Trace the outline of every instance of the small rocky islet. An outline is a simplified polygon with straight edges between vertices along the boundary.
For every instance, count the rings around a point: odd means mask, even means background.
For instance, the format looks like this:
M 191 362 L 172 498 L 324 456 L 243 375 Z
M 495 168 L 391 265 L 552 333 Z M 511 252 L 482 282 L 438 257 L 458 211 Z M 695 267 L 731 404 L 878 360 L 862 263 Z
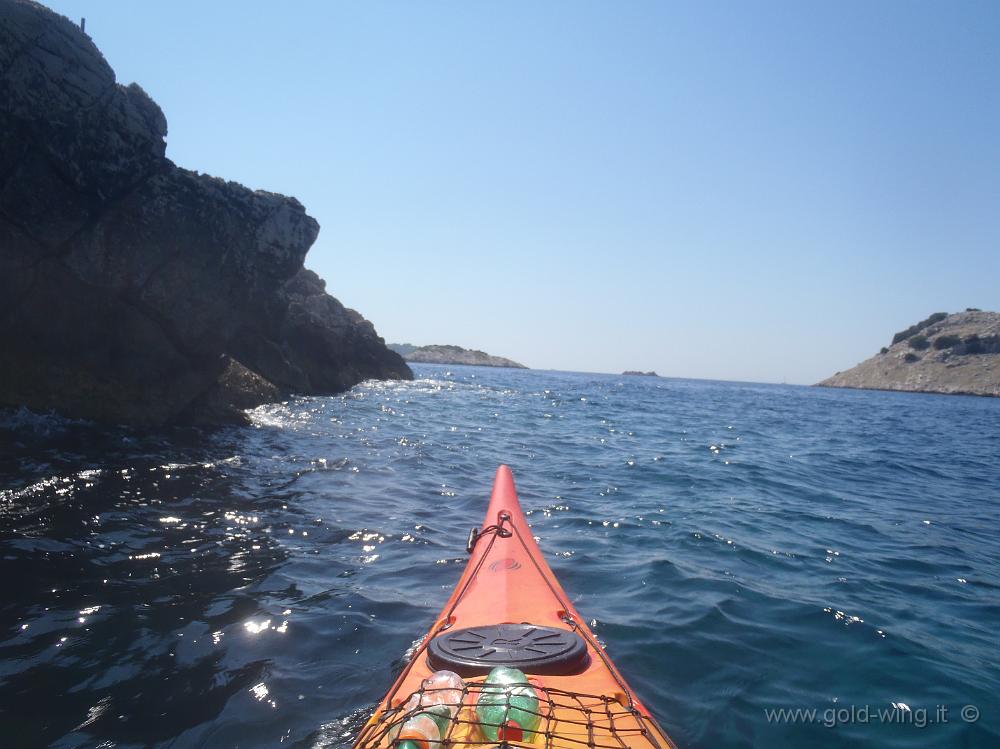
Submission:
M 989 396 L 1000 396 L 1000 313 L 970 308 L 962 312 L 950 314 L 938 312 L 896 334 L 889 345 L 882 348 L 880 352 L 850 369 L 836 374 L 817 384 L 822 387 L 832 387 Z
M 417 346 L 407 343 L 401 344 L 388 344 L 389 348 L 401 355 L 407 362 L 452 365 L 462 365 L 528 369 L 525 365 L 503 357 L 491 355 L 479 350 L 467 349 L 454 345 L 435 345 Z
M 23 407 L 101 422 L 143 426 L 241 421 L 244 409 L 293 394 L 337 393 L 369 378 L 413 378 L 403 358 L 387 348 L 370 322 L 326 293 L 324 281 L 302 265 L 320 227 L 297 200 L 178 167 L 165 156 L 167 120 L 160 108 L 138 84 L 122 85 L 97 47 L 78 25 L 31 0 L 0 1 L 0 347 L 0 406 Z

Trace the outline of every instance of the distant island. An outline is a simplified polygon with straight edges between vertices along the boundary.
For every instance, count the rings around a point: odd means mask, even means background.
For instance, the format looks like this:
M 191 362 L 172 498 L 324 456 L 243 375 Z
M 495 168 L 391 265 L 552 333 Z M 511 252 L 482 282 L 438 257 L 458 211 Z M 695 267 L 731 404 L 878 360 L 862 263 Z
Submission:
M 820 382 L 818 386 L 993 396 L 1000 396 L 1000 313 L 969 308 L 964 312 L 951 314 L 939 312 L 896 334 L 890 345 L 882 348 L 879 353 L 845 372 L 840 372 Z
M 524 365 L 506 358 L 491 355 L 479 350 L 472 350 L 452 345 L 438 345 L 416 346 L 412 344 L 405 343 L 401 344 L 388 344 L 388 348 L 401 355 L 406 361 L 417 363 L 448 364 L 517 368 L 528 369 Z
M 639 371 L 627 370 L 622 373 L 623 376 L 640 376 L 659 377 L 655 371 L 649 371 L 645 372 Z

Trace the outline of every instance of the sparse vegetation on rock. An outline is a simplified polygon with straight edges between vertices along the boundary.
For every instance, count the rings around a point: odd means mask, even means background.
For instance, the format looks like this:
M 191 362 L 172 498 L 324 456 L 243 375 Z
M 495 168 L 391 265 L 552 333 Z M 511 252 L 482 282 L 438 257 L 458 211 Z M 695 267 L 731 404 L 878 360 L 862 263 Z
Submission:
M 962 343 L 962 339 L 960 336 L 952 334 L 944 334 L 934 339 L 933 346 L 936 350 L 941 350 L 951 348 Z
M 927 318 L 894 335 L 892 340 L 892 344 L 898 343 L 915 335 L 929 326 L 946 318 L 948 314 L 944 312 L 937 312 L 932 314 Z

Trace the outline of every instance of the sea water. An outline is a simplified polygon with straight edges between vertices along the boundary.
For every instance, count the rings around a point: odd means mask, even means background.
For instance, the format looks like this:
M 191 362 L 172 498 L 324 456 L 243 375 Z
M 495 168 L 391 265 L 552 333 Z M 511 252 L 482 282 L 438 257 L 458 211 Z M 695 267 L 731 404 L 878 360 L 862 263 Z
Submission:
M 639 695 L 682 749 L 730 747 L 1000 747 L 1000 399 L 418 364 L 414 382 L 369 382 L 336 397 L 299 398 L 252 411 L 253 427 L 216 430 L 174 429 L 148 434 L 14 411 L 0 417 L 0 741 L 7 747 L 312 747 L 348 745 L 437 614 L 463 570 L 467 531 L 482 520 L 497 464 L 511 464 L 534 533 L 562 585 Z

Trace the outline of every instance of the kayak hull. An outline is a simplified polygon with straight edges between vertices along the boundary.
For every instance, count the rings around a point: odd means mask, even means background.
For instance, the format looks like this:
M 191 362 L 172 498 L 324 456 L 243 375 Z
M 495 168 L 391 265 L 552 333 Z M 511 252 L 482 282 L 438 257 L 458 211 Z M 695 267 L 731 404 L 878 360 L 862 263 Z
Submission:
M 489 654 L 482 665 L 453 661 L 472 675 L 464 702 L 467 709 L 444 744 L 493 744 L 476 731 L 473 707 L 480 685 L 475 674 L 485 674 L 493 659 L 505 657 L 503 648 L 516 640 L 529 660 L 523 670 L 542 698 L 543 721 L 538 734 L 522 742 L 508 739 L 508 744 L 530 747 L 634 747 L 671 748 L 675 747 L 618 671 L 571 602 L 544 559 L 518 501 L 512 473 L 507 466 L 499 466 L 484 524 L 470 535 L 470 559 L 457 586 L 425 638 L 359 736 L 355 749 L 391 747 L 391 730 L 385 730 L 402 707 L 440 665 L 451 666 L 456 651 L 473 648 L 472 642 L 496 632 L 496 638 L 475 651 Z M 524 645 L 523 632 L 547 646 L 541 650 L 567 650 L 561 656 L 563 665 L 531 667 L 532 652 L 540 649 Z M 450 638 L 451 649 L 431 647 Z M 474 639 L 460 633 L 469 631 L 477 633 Z M 491 652 L 493 643 L 501 652 Z M 565 645 L 553 647 L 555 640 Z

